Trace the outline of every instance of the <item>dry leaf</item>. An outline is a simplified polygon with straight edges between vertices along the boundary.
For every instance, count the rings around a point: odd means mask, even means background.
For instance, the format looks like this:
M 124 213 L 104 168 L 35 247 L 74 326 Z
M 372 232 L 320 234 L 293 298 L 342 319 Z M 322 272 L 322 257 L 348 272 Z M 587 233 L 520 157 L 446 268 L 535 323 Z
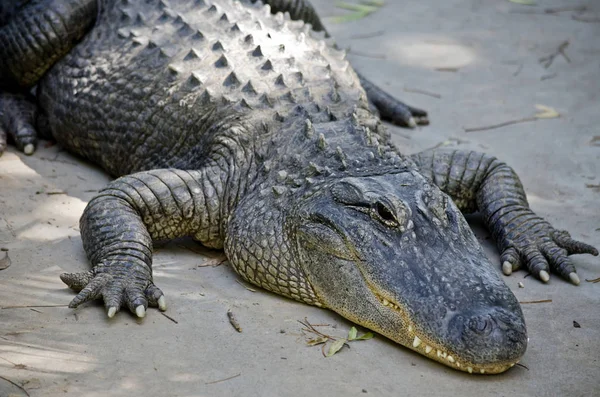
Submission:
M 307 345 L 312 346 L 313 346 L 325 343 L 330 339 L 324 336 L 318 336 L 318 337 L 311 339 L 310 339 L 306 341 Z
M 353 326 L 350 330 L 348 334 L 348 340 L 351 341 L 355 339 L 356 339 L 357 335 L 357 331 L 356 327 Z
M 360 335 L 355 338 L 355 340 L 368 340 L 373 338 L 374 336 L 375 335 L 371 332 L 366 332 L 368 333 L 362 334 Z
M 329 350 L 326 355 L 326 357 L 330 357 L 332 356 L 342 349 L 344 345 L 347 341 L 346 339 L 338 339 L 331 344 Z
M 535 114 L 535 118 L 540 119 L 547 119 L 556 118 L 560 117 L 560 113 L 559 113 L 554 109 L 550 107 L 544 105 L 538 104 L 534 105 L 539 112 Z

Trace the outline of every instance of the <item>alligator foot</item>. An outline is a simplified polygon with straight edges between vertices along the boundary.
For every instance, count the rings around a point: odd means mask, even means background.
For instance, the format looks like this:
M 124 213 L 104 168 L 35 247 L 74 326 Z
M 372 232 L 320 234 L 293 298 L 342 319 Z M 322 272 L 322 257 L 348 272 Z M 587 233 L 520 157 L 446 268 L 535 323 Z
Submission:
M 85 302 L 99 298 L 103 298 L 108 317 L 112 318 L 124 304 L 139 318 L 144 318 L 148 306 L 157 307 L 162 311 L 166 311 L 166 301 L 163 293 L 152 281 L 146 272 L 140 272 L 129 264 L 117 261 L 107 261 L 90 271 L 79 273 L 63 273 L 60 277 L 63 282 L 78 294 L 69 304 L 69 308 L 75 308 Z
M 5 151 L 7 144 L 7 138 L 10 136 L 18 149 L 28 155 L 31 155 L 35 150 L 37 142 L 37 135 L 35 127 L 36 111 L 36 105 L 29 100 L 25 95 L 4 92 L 0 92 L 0 156 Z
M 557 274 L 574 284 L 579 285 L 580 281 L 569 255 L 576 254 L 587 254 L 598 256 L 598 250 L 594 247 L 585 243 L 572 239 L 568 232 L 554 229 L 550 224 L 537 217 L 533 219 L 526 220 L 517 228 L 524 231 L 513 230 L 517 236 L 514 240 L 507 240 L 501 254 L 502 269 L 504 274 L 509 275 L 514 271 L 525 266 L 532 274 L 544 282 L 548 282 L 550 278 L 550 272 Z
M 363 76 L 358 74 L 361 84 L 365 90 L 370 103 L 376 108 L 379 113 L 381 118 L 384 120 L 403 127 L 415 128 L 418 125 L 429 125 L 428 115 L 426 111 L 407 105 L 392 96 L 379 87 L 372 83 Z

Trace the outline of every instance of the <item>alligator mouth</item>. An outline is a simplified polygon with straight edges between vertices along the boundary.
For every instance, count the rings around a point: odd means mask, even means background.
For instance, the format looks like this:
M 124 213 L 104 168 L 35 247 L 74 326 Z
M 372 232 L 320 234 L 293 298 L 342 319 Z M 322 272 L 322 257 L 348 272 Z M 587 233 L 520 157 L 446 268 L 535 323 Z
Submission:
M 452 368 L 472 374 L 496 374 L 504 372 L 517 364 L 518 360 L 514 362 L 496 363 L 487 365 L 475 364 L 469 362 L 461 359 L 459 355 L 432 342 L 430 338 L 418 332 L 416 326 L 411 320 L 405 311 L 397 304 L 373 292 L 382 305 L 394 311 L 401 316 L 407 325 L 406 329 L 408 337 L 405 339 L 409 341 L 412 339 L 412 343 L 408 342 L 407 347 L 429 358 Z

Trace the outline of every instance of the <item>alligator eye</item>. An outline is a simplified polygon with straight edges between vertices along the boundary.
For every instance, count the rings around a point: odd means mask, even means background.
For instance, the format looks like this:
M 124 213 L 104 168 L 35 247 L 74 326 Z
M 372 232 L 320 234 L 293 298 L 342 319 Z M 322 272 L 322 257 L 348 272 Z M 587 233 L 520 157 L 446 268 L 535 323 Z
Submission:
M 379 201 L 375 203 L 374 209 L 377 214 L 378 217 L 385 223 L 389 225 L 397 225 L 398 223 L 396 217 L 393 213 L 386 205 Z

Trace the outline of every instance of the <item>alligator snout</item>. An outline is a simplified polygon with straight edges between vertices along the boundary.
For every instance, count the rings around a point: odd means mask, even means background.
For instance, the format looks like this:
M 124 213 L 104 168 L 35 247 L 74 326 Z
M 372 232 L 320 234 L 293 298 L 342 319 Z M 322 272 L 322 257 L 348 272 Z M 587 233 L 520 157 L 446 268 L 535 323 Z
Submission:
M 526 328 L 522 317 L 501 307 L 494 307 L 481 312 L 457 315 L 451 320 L 450 329 L 459 334 L 463 347 L 462 352 L 468 359 L 471 355 L 473 364 L 483 365 L 513 363 L 519 360 L 526 350 L 527 342 Z

